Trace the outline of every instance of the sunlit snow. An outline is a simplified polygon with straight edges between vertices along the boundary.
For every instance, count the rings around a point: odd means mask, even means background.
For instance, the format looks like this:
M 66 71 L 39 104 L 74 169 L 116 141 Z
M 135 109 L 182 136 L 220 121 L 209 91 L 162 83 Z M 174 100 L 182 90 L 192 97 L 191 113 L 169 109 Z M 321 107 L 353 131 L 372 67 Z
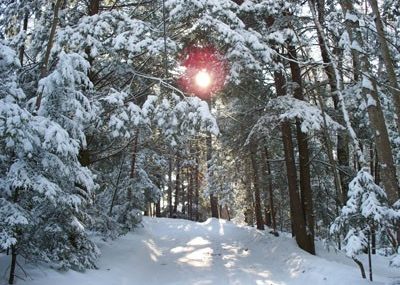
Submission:
M 209 219 L 203 224 L 180 219 L 144 218 L 142 227 L 112 242 L 97 241 L 103 253 L 98 263 L 98 270 L 89 270 L 83 273 L 73 271 L 59 272 L 45 268 L 38 268 L 28 264 L 24 266 L 30 276 L 22 280 L 18 280 L 18 285 L 69 285 L 73 284 L 86 285 L 190 285 L 223 285 L 227 284 L 244 285 L 299 285 L 310 284 L 317 285 L 358 284 L 390 284 L 399 275 L 395 268 L 389 269 L 388 260 L 381 256 L 374 256 L 375 281 L 371 282 L 361 279 L 357 265 L 343 254 L 332 250 L 328 252 L 321 244 L 317 243 L 317 256 L 313 256 L 299 249 L 294 240 L 283 233 L 278 238 L 265 231 L 261 232 L 246 226 L 239 226 L 223 220 Z M 2 256 L 1 266 L 5 265 L 6 256 Z M 359 258 L 366 264 L 365 255 Z

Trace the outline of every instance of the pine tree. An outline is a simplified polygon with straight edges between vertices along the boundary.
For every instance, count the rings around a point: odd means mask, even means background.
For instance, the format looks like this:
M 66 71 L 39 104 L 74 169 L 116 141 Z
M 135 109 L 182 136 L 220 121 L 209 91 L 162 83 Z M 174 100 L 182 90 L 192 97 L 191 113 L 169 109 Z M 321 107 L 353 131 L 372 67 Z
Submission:
M 49 262 L 56 268 L 73 268 L 79 270 L 90 267 L 95 267 L 95 259 L 98 253 L 96 245 L 89 239 L 85 230 L 85 225 L 91 221 L 84 208 L 91 202 L 91 194 L 95 187 L 92 176 L 89 170 L 81 166 L 77 158 L 79 150 L 79 141 L 71 136 L 62 126 L 48 117 L 40 115 L 33 115 L 26 107 L 26 96 L 15 79 L 19 69 L 16 53 L 2 43 L 1 48 L 1 70 L 0 75 L 2 79 L 0 129 L 2 157 L 1 164 L 1 203 L 0 212 L 2 217 L 1 248 L 6 249 L 11 248 L 12 260 L 9 283 L 14 283 L 16 257 L 21 255 L 28 259 L 36 258 Z
M 387 227 L 390 227 L 390 219 L 394 218 L 397 219 L 397 215 L 392 215 L 393 211 L 388 204 L 387 198 L 386 194 L 382 188 L 375 184 L 374 179 L 369 173 L 367 169 L 363 168 L 358 173 L 356 177 L 349 183 L 348 199 L 345 205 L 331 227 L 331 233 L 345 232 L 344 247 L 346 255 L 353 259 L 360 267 L 364 279 L 365 275 L 362 263 L 357 259 L 357 255 L 367 250 L 370 255 L 371 245 L 370 244 L 372 229 L 384 232 Z M 371 263 L 370 265 L 370 280 L 372 281 Z

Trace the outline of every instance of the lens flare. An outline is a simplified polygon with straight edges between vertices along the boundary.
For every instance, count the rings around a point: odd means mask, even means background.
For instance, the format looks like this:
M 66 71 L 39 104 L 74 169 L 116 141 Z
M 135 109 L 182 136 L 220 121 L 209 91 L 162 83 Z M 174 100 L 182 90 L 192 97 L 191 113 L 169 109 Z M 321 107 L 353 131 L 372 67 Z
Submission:
M 180 67 L 183 71 L 177 83 L 181 89 L 189 95 L 198 97 L 204 100 L 208 100 L 219 91 L 223 88 L 226 80 L 227 70 L 228 65 L 221 53 L 211 46 L 189 46 L 183 50 L 180 62 Z
M 212 81 L 212 79 L 210 75 L 207 71 L 208 70 L 200 70 L 195 76 L 195 83 L 201 88 L 207 88 L 211 85 Z

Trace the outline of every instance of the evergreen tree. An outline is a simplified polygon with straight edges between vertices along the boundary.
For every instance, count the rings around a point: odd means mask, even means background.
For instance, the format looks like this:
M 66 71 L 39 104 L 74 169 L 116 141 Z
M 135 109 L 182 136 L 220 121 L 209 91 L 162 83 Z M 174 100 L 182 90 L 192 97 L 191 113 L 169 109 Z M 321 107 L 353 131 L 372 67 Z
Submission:
M 344 249 L 347 256 L 351 257 L 360 267 L 362 272 L 364 270 L 361 262 L 357 259 L 357 255 L 367 250 L 370 255 L 371 249 L 371 235 L 373 230 L 385 232 L 387 227 L 390 227 L 391 222 L 398 219 L 398 214 L 388 206 L 386 194 L 381 187 L 375 184 L 374 179 L 369 173 L 367 169 L 363 168 L 358 173 L 356 177 L 349 183 L 348 199 L 345 206 L 342 209 L 339 215 L 331 227 L 331 233 L 345 232 L 344 244 Z M 372 282 L 372 270 L 369 275 Z M 364 279 L 366 273 L 362 273 Z
M 6 249 L 11 249 L 12 260 L 9 283 L 14 283 L 15 268 L 17 255 L 21 255 L 28 259 L 36 258 L 49 262 L 56 268 L 73 268 L 77 270 L 95 266 L 95 259 L 99 250 L 88 237 L 84 227 L 91 222 L 86 210 L 87 205 L 91 203 L 92 191 L 96 188 L 90 170 L 81 166 L 77 158 L 79 151 L 79 141 L 71 136 L 61 125 L 47 117 L 40 115 L 33 115 L 27 108 L 26 96 L 17 83 L 16 76 L 19 71 L 16 53 L 2 43 L 1 48 L 1 75 L 2 79 L 0 129 L 2 157 L 1 166 L 1 203 L 0 212 L 2 217 L 1 248 Z

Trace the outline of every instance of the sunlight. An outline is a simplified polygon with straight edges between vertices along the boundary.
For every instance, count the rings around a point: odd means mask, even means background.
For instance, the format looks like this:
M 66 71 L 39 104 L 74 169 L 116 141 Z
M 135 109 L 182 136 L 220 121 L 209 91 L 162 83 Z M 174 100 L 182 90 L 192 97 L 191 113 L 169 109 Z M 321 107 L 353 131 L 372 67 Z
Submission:
M 200 71 L 195 75 L 195 82 L 198 87 L 203 88 L 207 88 L 211 85 L 212 79 L 210 73 L 205 69 L 204 69 Z
M 170 251 L 170 252 L 175 254 L 185 252 L 183 253 L 187 252 L 190 252 L 195 250 L 195 248 L 193 247 L 187 247 L 177 246 L 179 247 L 172 248 Z
M 209 247 L 204 247 L 206 248 L 201 248 L 193 251 L 178 259 L 179 263 L 184 264 L 186 264 L 195 267 L 210 267 L 212 263 L 213 249 Z
M 219 221 L 219 235 L 223 236 L 224 235 L 224 231 L 223 224 L 226 222 L 222 221 Z
M 291 257 L 287 262 L 287 263 L 289 267 L 290 276 L 293 278 L 297 277 L 300 273 L 304 273 L 304 260 L 301 256 L 294 253 L 293 254 L 292 252 Z
M 157 262 L 159 257 L 163 254 L 162 253 L 156 246 L 153 240 L 151 239 L 148 241 L 144 241 L 144 243 L 150 250 L 150 257 L 152 261 Z
M 196 96 L 204 100 L 208 100 L 209 99 L 222 89 L 225 84 L 227 77 L 228 63 L 224 60 L 224 56 L 218 50 L 211 46 L 197 46 L 189 45 L 183 50 L 180 64 L 177 68 L 178 75 L 180 72 L 182 76 L 178 79 L 177 83 L 182 90 L 192 96 Z
M 201 237 L 197 237 L 193 239 L 188 242 L 187 245 L 192 246 L 196 246 L 209 245 L 210 243 L 209 241 Z

